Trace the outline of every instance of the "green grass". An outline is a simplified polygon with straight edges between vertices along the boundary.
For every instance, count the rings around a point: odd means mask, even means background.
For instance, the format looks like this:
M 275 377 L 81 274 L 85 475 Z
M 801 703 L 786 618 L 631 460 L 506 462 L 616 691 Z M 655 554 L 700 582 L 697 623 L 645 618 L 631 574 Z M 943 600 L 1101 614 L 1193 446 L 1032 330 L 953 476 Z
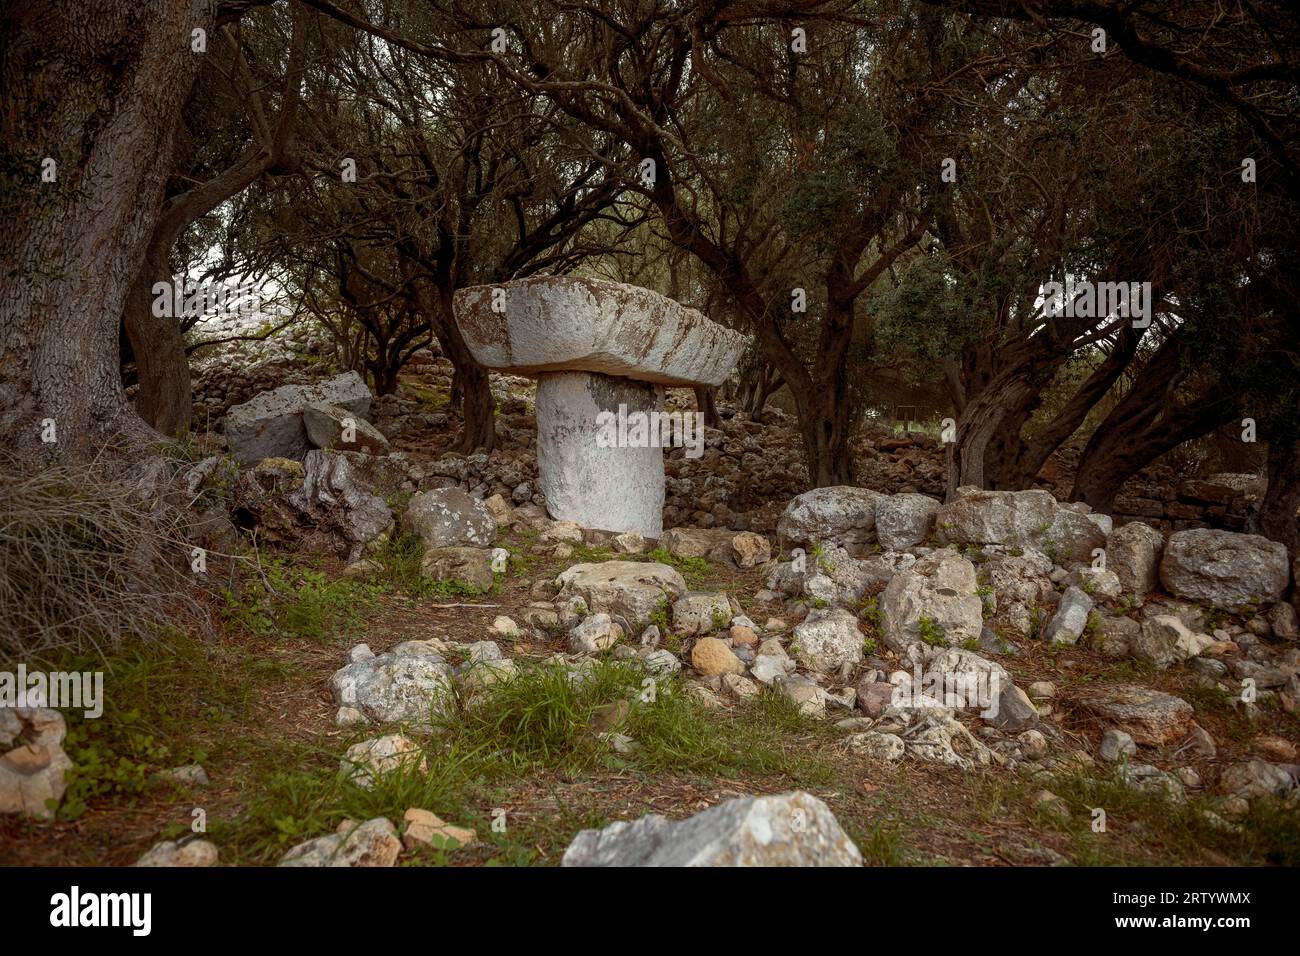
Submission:
M 1216 809 L 1213 800 L 1193 794 L 1178 802 L 1163 794 L 1132 789 L 1112 772 L 1080 772 L 1055 775 L 1051 780 L 1003 778 L 989 784 L 986 798 L 981 801 L 990 820 L 1019 815 L 1042 829 L 1054 830 L 1067 836 L 1071 845 L 1066 855 L 1074 865 L 1140 865 L 1155 860 L 1172 865 L 1206 864 L 1205 850 L 1239 864 L 1268 864 L 1293 866 L 1300 863 L 1300 816 L 1278 802 L 1254 801 L 1249 816 L 1231 821 L 1237 829 L 1217 827 L 1205 813 Z M 1063 799 L 1071 814 L 1066 821 L 1034 808 L 1031 794 L 1045 787 Z M 1106 833 L 1092 831 L 1092 809 L 1101 808 L 1106 812 Z
M 644 554 L 644 559 L 648 561 L 662 563 L 679 571 L 688 584 L 694 587 L 698 586 L 713 568 L 707 559 L 700 557 L 678 557 L 671 554 L 664 547 L 658 547 Z
M 576 681 L 562 666 L 542 665 L 526 669 L 513 680 L 484 690 L 438 715 L 436 733 L 424 738 L 428 770 L 424 774 L 412 767 L 381 777 L 371 791 L 357 789 L 337 767 L 341 744 L 326 749 L 303 748 L 281 760 L 240 818 L 210 828 L 214 840 L 237 846 L 243 862 L 271 862 L 295 843 L 332 831 L 345 818 L 361 820 L 383 815 L 398 822 L 408 807 L 425 807 L 458 824 L 473 827 L 493 845 L 489 851 L 499 863 L 535 862 L 531 848 L 540 840 L 562 848 L 582 826 L 602 825 L 605 817 L 591 809 L 562 808 L 550 821 L 534 821 L 527 830 L 491 833 L 491 809 L 510 805 L 510 785 L 556 772 L 567 778 L 619 769 L 654 777 L 671 774 L 734 778 L 746 775 L 787 778 L 791 786 L 821 786 L 833 780 L 833 768 L 791 737 L 792 731 L 809 732 L 812 725 L 789 702 L 775 696 L 759 698 L 735 716 L 712 714 L 673 680 L 660 680 L 649 695 L 645 670 L 627 663 L 599 660 Z M 589 728 L 597 707 L 619 700 L 631 701 L 629 718 L 622 730 L 638 745 L 632 755 L 619 755 Z

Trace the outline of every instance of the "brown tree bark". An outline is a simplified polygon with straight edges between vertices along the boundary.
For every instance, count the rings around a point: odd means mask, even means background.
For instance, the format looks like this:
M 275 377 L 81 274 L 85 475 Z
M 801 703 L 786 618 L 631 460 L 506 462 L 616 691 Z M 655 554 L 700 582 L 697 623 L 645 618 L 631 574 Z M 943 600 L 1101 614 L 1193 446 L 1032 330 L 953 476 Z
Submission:
M 126 402 L 119 370 L 119 326 L 131 287 L 159 217 L 165 176 L 171 164 L 178 115 L 200 61 L 189 47 L 192 29 L 214 27 L 213 5 L 203 0 L 146 0 L 127 4 L 106 0 L 54 0 L 41 4 L 7 5 L 0 24 L 0 73 L 9 106 L 0 115 L 0 146 L 7 166 L 23 179 L 7 187 L 0 254 L 7 267 L 0 281 L 0 433 L 19 446 L 41 447 L 41 421 L 53 418 L 59 440 L 45 451 L 59 457 L 87 455 L 122 432 L 143 439 L 149 430 Z M 48 157 L 58 165 L 55 182 L 42 182 L 42 164 Z
M 188 361 L 182 334 L 181 316 L 154 316 L 152 308 L 154 285 L 172 282 L 168 259 L 171 247 L 190 225 L 236 195 L 269 170 L 289 171 L 297 166 L 292 156 L 294 127 L 299 103 L 299 76 L 305 52 L 306 34 L 300 13 L 295 15 L 281 112 L 274 130 L 266 129 L 261 107 L 254 102 L 251 111 L 256 143 L 220 174 L 167 200 L 155 228 L 142 266 L 129 294 L 122 320 L 134 354 L 139 380 L 135 411 L 149 424 L 167 437 L 175 437 L 189 429 L 192 405 L 192 395 Z M 262 95 L 248 88 L 245 95 L 251 100 Z
M 698 411 L 702 413 L 705 427 L 717 429 L 721 427 L 721 418 L 716 407 L 716 388 L 709 386 L 695 386 L 694 391 Z
M 1175 335 L 1166 341 L 1142 370 L 1131 388 L 1103 421 L 1086 446 L 1077 470 L 1072 500 L 1086 502 L 1099 512 L 1110 513 L 1119 490 L 1132 475 L 1181 443 L 1203 436 L 1239 415 L 1239 395 L 1218 389 L 1180 403 L 1177 393 L 1185 375 L 1181 372 L 1182 344 Z
M 1300 554 L 1300 524 L 1296 516 L 1300 506 L 1300 439 L 1278 440 L 1269 442 L 1267 469 L 1267 486 L 1259 514 L 1259 530 L 1265 537 L 1284 543 L 1293 555 Z

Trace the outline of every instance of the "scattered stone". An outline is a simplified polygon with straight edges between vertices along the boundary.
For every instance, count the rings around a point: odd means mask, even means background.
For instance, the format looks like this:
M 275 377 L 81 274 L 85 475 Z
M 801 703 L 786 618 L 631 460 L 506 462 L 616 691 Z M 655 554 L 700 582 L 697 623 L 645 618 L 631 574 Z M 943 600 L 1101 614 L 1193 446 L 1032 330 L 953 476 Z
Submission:
M 1023 755 L 1027 760 L 1036 761 L 1046 756 L 1048 752 L 1048 743 L 1046 738 L 1039 730 L 1029 729 L 1019 734 L 1016 739 L 1020 746 Z
M 624 634 L 622 626 L 613 621 L 609 614 L 601 612 L 592 615 L 584 619 L 569 632 L 569 648 L 572 653 L 593 655 L 610 648 L 622 640 Z
M 451 669 L 441 655 L 431 646 L 422 646 L 421 642 L 406 642 L 389 652 L 345 666 L 332 676 L 331 685 L 336 705 L 361 711 L 369 721 L 381 724 L 405 722 L 423 726 L 429 722 L 434 707 L 439 705 L 450 691 Z
M 712 633 L 726 626 L 731 616 L 731 608 L 726 594 L 708 593 L 691 593 L 681 597 L 672 605 L 672 624 L 674 633 L 686 637 Z
M 1229 766 L 1220 777 L 1220 787 L 1225 793 L 1249 800 L 1269 796 L 1283 796 L 1296 785 L 1295 779 L 1282 766 L 1259 759 L 1252 759 Z
M 1149 764 L 1138 764 L 1125 762 L 1118 765 L 1116 773 L 1119 780 L 1131 789 L 1143 792 L 1161 794 L 1173 800 L 1182 800 L 1184 796 L 1183 786 L 1177 777 Z
M 772 685 L 780 695 L 794 703 L 801 714 L 812 717 L 821 718 L 826 715 L 826 700 L 824 692 L 818 685 L 803 675 L 791 674 L 787 676 L 778 676 L 774 678 Z
M 722 687 L 735 697 L 742 700 L 752 699 L 760 694 L 761 690 L 758 684 L 746 677 L 731 673 L 727 673 L 722 676 Z
M 225 415 L 223 427 L 228 446 L 236 459 L 246 466 L 268 458 L 302 459 L 308 452 L 310 445 L 303 419 L 304 410 L 311 405 L 336 406 L 362 419 L 369 415 L 372 396 L 362 377 L 354 370 L 311 385 L 287 385 L 259 394 L 248 402 L 232 406 Z
M 750 667 L 750 673 L 753 678 L 766 685 L 773 685 L 775 681 L 793 672 L 795 667 L 794 662 L 783 653 L 779 655 L 759 653 Z
M 342 451 L 360 452 L 373 455 L 387 455 L 390 451 L 389 441 L 377 428 L 355 413 L 336 405 L 315 404 L 306 406 L 302 413 L 302 420 L 310 443 L 314 448 Z
M 1294 606 L 1284 602 L 1280 602 L 1268 611 L 1267 619 L 1275 636 L 1281 639 L 1293 641 L 1300 637 L 1300 619 Z
M 974 489 L 960 489 L 956 498 L 940 507 L 935 516 L 936 533 L 944 543 L 984 545 L 1000 544 L 1011 547 L 1032 548 L 1057 557 L 1061 563 L 1086 564 L 1091 563 L 1093 550 L 1105 546 L 1106 536 L 1099 527 L 1078 511 L 1060 505 L 1049 492 L 1040 490 L 1014 491 L 986 491 Z
M 416 808 L 410 808 L 405 813 L 403 818 L 405 825 L 402 837 L 403 844 L 409 851 L 423 846 L 451 850 L 471 846 L 477 842 L 475 830 L 448 824 L 435 814 L 427 810 Z
M 632 561 L 609 561 L 600 563 L 574 565 L 559 575 L 556 581 L 560 588 L 560 597 L 581 596 L 592 611 L 605 613 L 624 620 L 639 631 L 649 624 L 651 617 L 686 593 L 687 587 L 679 572 L 661 563 Z
M 1007 681 L 1000 690 L 995 713 L 987 719 L 992 726 L 1004 732 L 1018 732 L 1032 727 L 1040 721 L 1040 714 L 1038 709 L 1022 689 Z
M 507 640 L 517 640 L 522 636 L 519 626 L 512 618 L 502 615 L 495 617 L 491 629 L 493 633 Z
M 494 583 L 491 554 L 488 549 L 469 547 L 446 547 L 427 550 L 422 558 L 421 573 L 424 577 L 438 581 L 453 581 L 461 583 L 480 593 L 485 593 L 491 589 Z
M 778 541 L 783 548 L 800 547 L 809 549 L 815 544 L 840 546 L 854 556 L 864 554 L 875 541 L 876 501 L 885 496 L 877 492 L 850 486 L 833 486 L 813 489 L 796 497 L 790 502 L 777 525 Z
M 691 653 L 691 664 L 699 674 L 706 676 L 729 674 L 744 675 L 745 666 L 722 640 L 712 637 L 704 637 L 696 642 Z
M 1122 757 L 1135 755 L 1137 751 L 1136 744 L 1131 735 L 1124 731 L 1116 728 L 1110 728 L 1104 732 L 1099 748 L 1099 752 L 1102 759 L 1112 763 L 1119 761 Z
M 885 643 L 892 649 L 901 653 L 910 646 L 922 642 L 961 646 L 967 642 L 977 642 L 983 625 L 983 603 L 976 593 L 976 576 L 973 564 L 952 550 L 944 549 L 925 555 L 909 568 L 894 575 L 879 599 Z
M 1138 685 L 1120 684 L 1091 690 L 1079 703 L 1100 718 L 1127 731 L 1138 744 L 1160 746 L 1183 739 L 1191 728 L 1194 712 L 1192 706 L 1178 697 Z
M 613 548 L 616 553 L 627 554 L 640 554 L 646 552 L 647 544 L 645 539 L 639 532 L 631 531 L 616 535 L 612 540 Z
M 818 673 L 828 673 L 836 670 L 846 663 L 855 665 L 862 660 L 864 637 L 853 614 L 840 608 L 824 612 L 813 612 L 805 621 L 794 628 L 792 646 L 796 659 L 809 670 Z
M 1147 595 L 1157 587 L 1159 566 L 1164 547 L 1164 536 L 1157 530 L 1144 522 L 1136 521 L 1121 526 L 1109 535 L 1106 546 L 1107 568 L 1115 573 L 1120 581 L 1121 593 L 1127 595 L 1133 603 L 1140 604 L 1144 602 Z
M 74 766 L 62 747 L 66 734 L 66 721 L 56 709 L 2 706 L 0 710 L 0 751 L 7 751 L 0 755 L 0 813 L 21 815 L 40 820 L 51 820 L 67 788 L 67 772 Z
M 1052 644 L 1075 644 L 1085 631 L 1094 603 L 1091 597 L 1079 588 L 1071 586 L 1067 588 L 1061 598 L 1056 612 L 1049 623 L 1044 633 L 1045 638 Z
M 1172 615 L 1156 615 L 1143 622 L 1137 635 L 1130 643 L 1132 656 L 1149 663 L 1158 669 L 1164 669 L 1175 663 L 1183 662 L 1204 652 L 1214 642 L 1208 635 L 1192 633 L 1179 617 Z
M 875 519 L 875 529 L 880 546 L 886 550 L 903 551 L 927 541 L 930 535 L 936 513 L 941 503 L 927 495 L 904 493 L 879 498 L 876 502 Z
M 851 734 L 843 742 L 844 748 L 865 754 L 871 758 L 885 762 L 897 762 L 904 757 L 906 748 L 902 739 L 897 735 L 873 731 Z
M 753 629 L 749 626 L 737 624 L 733 624 L 730 628 L 728 632 L 732 647 L 745 646 L 754 646 L 758 644 L 758 638 Z
M 617 822 L 601 830 L 581 830 L 564 854 L 562 866 L 858 866 L 863 862 L 859 851 L 843 831 L 827 806 L 820 800 L 800 790 L 779 795 L 737 798 L 676 823 L 658 815 L 648 815 L 631 823 Z
M 483 503 L 458 487 L 449 487 L 419 493 L 410 498 L 404 514 L 404 525 L 420 536 L 427 550 L 457 547 L 488 548 L 493 542 L 497 533 L 496 523 Z
M 359 825 L 348 819 L 341 823 L 336 833 L 309 840 L 290 849 L 279 862 L 277 866 L 300 867 L 389 867 L 395 865 L 402 848 L 393 824 L 385 818 L 375 818 Z
M 138 867 L 171 868 L 175 867 L 192 868 L 217 866 L 219 852 L 216 845 L 204 839 L 193 839 L 180 841 L 164 841 L 157 843 L 132 865 Z
M 1095 599 L 1106 601 L 1118 599 L 1123 591 L 1119 576 L 1112 570 L 1102 568 L 1086 567 L 1076 569 L 1066 577 L 1065 584 L 1077 587 Z
M 765 564 L 771 559 L 770 543 L 766 537 L 752 532 L 743 531 L 732 536 L 730 543 L 732 558 L 739 568 L 750 568 Z
M 344 757 L 340 762 L 340 769 L 348 773 L 348 779 L 361 789 L 371 790 L 379 777 L 416 768 L 422 773 L 428 768 L 419 745 L 400 734 L 388 734 L 360 742 L 349 747 Z

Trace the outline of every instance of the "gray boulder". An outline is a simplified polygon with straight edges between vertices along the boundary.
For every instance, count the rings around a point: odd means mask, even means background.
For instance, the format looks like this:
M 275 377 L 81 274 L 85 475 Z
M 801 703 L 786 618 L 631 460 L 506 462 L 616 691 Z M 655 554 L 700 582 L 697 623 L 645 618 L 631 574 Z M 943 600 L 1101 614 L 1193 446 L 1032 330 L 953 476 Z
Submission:
M 946 543 L 983 545 L 998 544 L 1042 551 L 1061 564 L 1086 564 L 1092 560 L 1092 551 L 1105 545 L 1106 535 L 1099 526 L 1077 510 L 1060 505 L 1050 493 L 1039 490 L 1017 491 L 988 491 L 969 489 L 939 509 L 935 516 L 936 533 Z
M 603 829 L 580 831 L 564 854 L 562 866 L 862 866 L 861 852 L 843 831 L 827 805 L 808 793 L 796 791 L 772 796 L 738 797 L 681 821 L 671 821 L 659 815 L 647 815 L 631 823 L 617 822 Z
M 824 673 L 836 672 L 844 663 L 857 664 L 862 660 L 864 636 L 858 626 L 856 616 L 840 607 L 824 612 L 814 611 L 793 630 L 792 650 L 796 659 L 810 671 Z
M 657 611 L 670 605 L 686 592 L 686 584 L 680 573 L 664 564 L 653 562 L 608 561 L 574 565 L 563 572 L 555 579 L 559 589 L 557 601 L 581 597 L 590 611 L 607 613 L 616 620 L 620 618 L 639 633 Z
M 852 555 L 861 555 L 875 542 L 876 502 L 885 495 L 867 489 L 850 486 L 833 486 L 813 489 L 792 499 L 777 524 L 778 540 L 782 547 L 810 547 L 815 543 L 841 546 Z
M 876 499 L 876 534 L 881 547 L 887 550 L 901 551 L 924 543 L 929 538 L 935 515 L 941 503 L 925 494 L 902 493 Z
M 418 642 L 406 642 L 389 652 L 357 660 L 335 672 L 330 681 L 336 706 L 360 711 L 369 721 L 380 724 L 407 722 L 417 725 L 428 725 L 435 710 L 451 691 L 451 669 L 435 647 Z
M 496 522 L 484 504 L 458 487 L 450 487 L 416 494 L 408 502 L 404 516 L 404 525 L 419 535 L 428 550 L 450 547 L 471 547 L 484 548 L 491 545 L 497 534 Z
M 316 404 L 306 406 L 303 411 L 303 422 L 310 443 L 317 448 L 327 448 L 335 451 L 362 452 L 373 455 L 386 455 L 390 449 L 388 440 L 377 428 L 358 415 L 340 406 Z
M 1171 534 L 1160 565 L 1160 578 L 1166 589 L 1175 596 L 1201 604 L 1208 604 L 1226 611 L 1237 612 L 1247 606 L 1259 607 L 1277 602 L 1286 590 L 1290 574 L 1288 553 L 1285 545 L 1260 536 L 1215 529 L 1190 529 Z
M 1062 595 L 1056 612 L 1046 628 L 1044 635 L 1049 642 L 1056 644 L 1075 644 L 1085 631 L 1094 603 L 1091 597 L 1078 587 L 1070 586 Z
M 909 646 L 924 642 L 945 646 L 960 646 L 969 641 L 978 641 L 982 627 L 983 602 L 975 593 L 977 584 L 974 565 L 951 549 L 943 549 L 924 556 L 910 567 L 895 574 L 881 595 L 880 604 L 885 642 L 892 650 L 904 652 Z
M 1114 572 L 1119 579 L 1121 592 L 1138 604 L 1143 603 L 1146 595 L 1157 588 L 1159 566 L 1164 547 L 1164 537 L 1162 533 L 1144 522 L 1130 522 L 1111 533 L 1107 539 L 1106 556 L 1107 569 Z
M 303 419 L 303 411 L 310 405 L 337 406 L 360 418 L 368 417 L 373 396 L 357 371 L 349 371 L 322 382 L 309 385 L 287 385 L 262 393 L 245 403 L 231 407 L 224 418 L 224 431 L 231 453 L 243 464 L 252 464 L 266 458 L 303 459 L 311 446 Z

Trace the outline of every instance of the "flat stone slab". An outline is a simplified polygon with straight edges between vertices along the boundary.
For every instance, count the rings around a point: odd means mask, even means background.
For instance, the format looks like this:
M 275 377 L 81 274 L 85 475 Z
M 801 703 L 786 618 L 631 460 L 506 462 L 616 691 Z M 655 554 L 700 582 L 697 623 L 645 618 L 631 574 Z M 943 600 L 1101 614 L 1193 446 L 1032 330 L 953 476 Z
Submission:
M 747 346 L 748 336 L 708 320 L 703 314 L 647 289 L 615 282 L 571 277 L 538 277 L 464 289 L 455 293 L 454 306 L 457 323 L 474 358 L 488 368 L 531 376 L 560 371 L 585 371 L 672 386 L 718 385 L 723 382 Z

